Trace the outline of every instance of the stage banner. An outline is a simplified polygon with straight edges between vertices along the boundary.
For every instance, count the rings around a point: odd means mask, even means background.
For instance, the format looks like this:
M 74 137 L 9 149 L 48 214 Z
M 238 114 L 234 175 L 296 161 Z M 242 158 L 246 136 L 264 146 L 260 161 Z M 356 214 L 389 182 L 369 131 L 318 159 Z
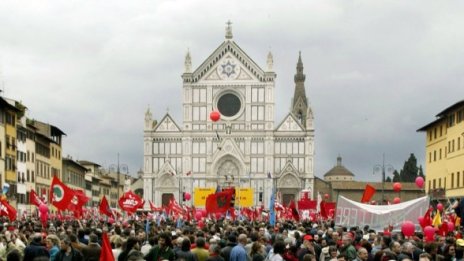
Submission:
M 235 198 L 236 198 L 235 203 L 236 201 L 237 206 L 242 207 L 250 207 L 254 206 L 254 192 L 252 188 L 241 188 L 237 189 L 236 187 Z
M 206 203 L 206 199 L 210 194 L 214 194 L 216 190 L 215 188 L 194 188 L 193 202 L 195 207 L 204 207 Z
M 391 225 L 394 230 L 400 229 L 403 221 L 408 220 L 418 225 L 418 217 L 423 216 L 429 207 L 429 197 L 423 197 L 397 204 L 391 205 L 374 205 L 364 204 L 339 196 L 336 209 L 335 224 L 339 226 L 352 227 L 357 226 L 362 227 L 366 225 L 377 231 L 382 231 L 387 227 Z

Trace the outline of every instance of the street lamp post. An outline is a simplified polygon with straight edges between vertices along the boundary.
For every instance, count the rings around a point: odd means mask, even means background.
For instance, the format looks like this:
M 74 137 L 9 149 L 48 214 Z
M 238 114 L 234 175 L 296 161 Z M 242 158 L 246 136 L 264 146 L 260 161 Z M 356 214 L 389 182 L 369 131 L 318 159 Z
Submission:
M 374 165 L 373 174 L 378 171 L 381 171 L 382 177 L 382 204 L 384 203 L 385 199 L 385 178 L 386 170 L 390 173 L 392 172 L 394 168 L 393 166 L 389 164 L 385 164 L 385 154 L 383 154 L 382 159 L 382 164 L 380 164 Z
M 117 188 L 117 197 L 119 200 L 120 196 L 120 187 L 121 185 L 120 180 L 120 176 L 121 172 L 125 174 L 127 174 L 129 173 L 127 164 L 120 164 L 119 157 L 119 152 L 117 155 L 117 164 L 112 164 L 109 166 L 109 170 L 116 170 L 118 187 Z

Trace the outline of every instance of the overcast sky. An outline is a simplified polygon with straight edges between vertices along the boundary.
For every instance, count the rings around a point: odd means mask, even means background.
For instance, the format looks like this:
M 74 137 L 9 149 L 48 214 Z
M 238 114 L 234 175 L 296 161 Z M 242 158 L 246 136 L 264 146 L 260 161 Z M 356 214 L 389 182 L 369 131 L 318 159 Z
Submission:
M 31 1 L 1 0 L 0 5 L 0 76 L 5 96 L 22 101 L 29 108 L 28 117 L 53 124 L 64 131 L 63 153 L 77 159 L 94 161 L 105 167 L 117 162 L 118 152 L 122 163 L 127 164 L 131 173 L 137 172 L 143 165 L 143 127 L 144 113 L 149 106 L 158 121 L 169 110 L 178 124 L 182 124 L 181 107 L 182 74 L 185 52 L 190 49 L 194 68 L 200 65 L 224 40 L 225 21 L 231 19 L 235 42 L 264 69 L 268 50 L 273 52 L 276 78 L 276 126 L 289 111 L 294 86 L 293 79 L 299 50 L 301 51 L 306 75 L 306 91 L 315 115 L 315 174 L 320 177 L 334 166 L 338 155 L 342 156 L 344 166 L 353 172 L 358 180 L 381 180 L 380 173 L 373 175 L 373 166 L 382 162 L 383 152 L 386 162 L 399 170 L 411 152 L 417 156 L 420 164 L 424 164 L 425 133 L 416 133 L 417 129 L 434 120 L 437 113 L 464 98 L 463 76 L 464 60 L 464 1 L 352 1 L 220 1 L 216 0 L 122 1 Z

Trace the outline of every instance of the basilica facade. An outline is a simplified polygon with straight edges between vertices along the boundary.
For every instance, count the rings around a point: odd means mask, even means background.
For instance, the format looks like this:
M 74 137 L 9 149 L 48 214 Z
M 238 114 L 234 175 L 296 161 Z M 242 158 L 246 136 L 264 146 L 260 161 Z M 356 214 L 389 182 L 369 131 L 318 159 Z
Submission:
M 168 112 L 160 119 L 154 120 L 150 109 L 145 112 L 143 186 L 144 198 L 148 208 L 148 201 L 152 201 L 156 205 L 166 205 L 173 196 L 180 202 L 185 191 L 194 197 L 195 189 L 224 187 L 251 188 L 254 204 L 268 206 L 273 189 L 282 195 L 283 204 L 293 199 L 298 199 L 302 190 L 309 190 L 313 195 L 314 171 L 314 118 L 305 89 L 305 77 L 301 55 L 298 58 L 294 80 L 294 92 L 291 109 L 283 119 L 275 121 L 275 88 L 276 74 L 273 70 L 273 56 L 269 52 L 267 56 L 267 63 L 263 68 L 254 62 L 239 46 L 233 39 L 231 25 L 227 24 L 224 42 L 198 67 L 193 68 L 190 53 L 186 53 L 182 87 L 182 121 L 177 121 Z M 220 112 L 220 120 L 214 122 L 210 118 L 211 111 Z

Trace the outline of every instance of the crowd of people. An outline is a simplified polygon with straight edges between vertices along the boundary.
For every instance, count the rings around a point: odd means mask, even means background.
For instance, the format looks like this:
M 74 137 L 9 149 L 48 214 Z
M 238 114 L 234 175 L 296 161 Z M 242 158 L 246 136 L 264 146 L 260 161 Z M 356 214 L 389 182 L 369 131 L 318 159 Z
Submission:
M 62 221 L 58 220 L 49 221 L 45 229 L 39 221 L 31 220 L 0 224 L 0 259 L 10 261 L 63 261 L 100 260 L 103 236 L 108 236 L 114 260 L 123 261 L 175 261 L 349 261 L 429 261 L 433 260 L 456 261 L 463 260 L 464 242 L 457 230 L 449 232 L 447 236 L 435 236 L 433 241 L 425 240 L 422 233 L 418 231 L 413 237 L 405 238 L 400 231 L 394 232 L 387 231 L 377 232 L 367 227 L 336 227 L 332 221 L 302 222 L 287 221 L 277 222 L 274 227 L 263 221 L 234 221 L 222 219 L 217 221 L 207 221 L 198 226 L 195 221 L 180 223 L 167 220 L 160 223 L 144 220 L 133 220 L 111 224 L 105 221 L 85 220 Z

